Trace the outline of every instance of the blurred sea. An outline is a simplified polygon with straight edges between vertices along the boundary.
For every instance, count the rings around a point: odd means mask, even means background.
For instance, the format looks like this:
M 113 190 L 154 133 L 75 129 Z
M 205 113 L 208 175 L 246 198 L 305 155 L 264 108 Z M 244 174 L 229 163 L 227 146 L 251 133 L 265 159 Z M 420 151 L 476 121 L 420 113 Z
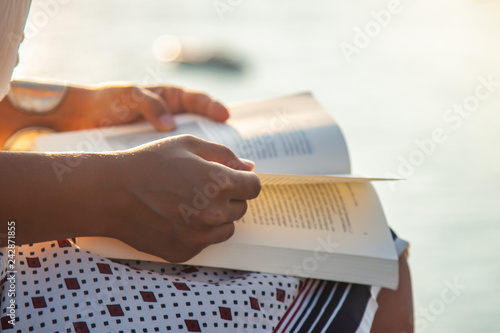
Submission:
M 226 103 L 277 96 L 310 89 L 341 125 L 347 139 L 355 172 L 377 175 L 389 174 L 404 176 L 407 180 L 393 184 L 376 184 L 389 223 L 400 235 L 411 242 L 410 256 L 414 293 L 417 332 L 500 332 L 500 19 L 500 2 L 491 0 L 440 0 L 305 1 L 219 0 L 212 1 L 132 0 L 34 0 L 15 78 L 53 79 L 80 84 L 119 80 L 147 83 L 163 82 L 205 91 Z M 178 66 L 158 62 L 153 51 L 153 44 L 161 35 L 172 35 L 226 50 L 244 61 L 245 67 L 240 71 L 204 66 Z M 484 86 L 483 80 L 494 82 Z

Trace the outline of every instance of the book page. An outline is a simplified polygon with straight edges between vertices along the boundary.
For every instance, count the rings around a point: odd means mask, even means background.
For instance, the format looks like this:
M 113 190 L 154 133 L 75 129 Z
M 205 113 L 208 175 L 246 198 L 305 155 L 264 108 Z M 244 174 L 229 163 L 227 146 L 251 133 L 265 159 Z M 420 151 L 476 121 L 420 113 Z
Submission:
M 350 184 L 343 183 L 339 184 L 326 184 L 285 185 L 267 186 L 262 190 L 258 198 L 249 202 L 250 208 L 245 216 L 241 219 L 241 223 L 248 223 L 283 227 L 291 229 L 320 230 L 349 234 L 354 232 L 347 207 L 354 209 L 358 206 L 357 199 L 354 195 Z M 346 189 L 351 190 L 349 193 L 350 197 L 345 198 Z
M 388 178 L 372 177 L 361 175 L 352 174 L 320 175 L 301 175 L 279 174 L 275 174 L 259 173 L 258 175 L 262 185 L 277 185 L 306 184 L 329 183 L 363 182 L 372 181 L 391 181 L 402 180 L 399 178 Z
M 237 156 L 256 161 L 256 172 L 260 173 L 293 174 L 324 174 L 335 173 L 346 174 L 350 173 L 350 164 L 347 147 L 340 128 L 333 118 L 321 106 L 309 92 L 290 96 L 268 100 L 240 104 L 231 107 L 232 116 L 227 123 L 233 130 L 233 134 L 238 133 L 235 137 L 223 131 L 216 130 L 219 124 L 211 122 L 212 130 L 206 130 L 215 142 L 221 142 L 236 152 Z
M 218 123 L 203 117 L 189 114 L 176 116 L 177 127 L 174 131 L 166 133 L 157 132 L 150 124 L 138 124 L 91 130 L 53 134 L 40 137 L 36 140 L 37 150 L 51 152 L 64 151 L 95 152 L 125 150 L 170 136 L 185 134 L 191 134 L 206 140 L 222 144 L 230 148 L 239 157 L 256 161 L 256 172 L 294 174 L 331 174 L 335 173 L 346 174 L 350 173 L 350 163 L 346 144 L 340 129 L 336 122 L 315 100 L 310 94 L 305 93 L 276 99 L 241 104 L 230 108 L 232 117 L 225 123 Z
M 367 182 L 353 182 L 351 183 L 324 183 L 301 185 L 281 185 L 263 186 L 261 193 L 257 198 L 249 202 L 248 210 L 244 217 L 236 223 L 236 231 L 233 237 L 235 242 L 260 245 L 272 244 L 277 247 L 284 247 L 310 250 L 317 246 L 319 239 L 328 240 L 338 245 L 337 252 L 367 256 L 395 257 L 395 250 L 383 211 L 373 186 Z

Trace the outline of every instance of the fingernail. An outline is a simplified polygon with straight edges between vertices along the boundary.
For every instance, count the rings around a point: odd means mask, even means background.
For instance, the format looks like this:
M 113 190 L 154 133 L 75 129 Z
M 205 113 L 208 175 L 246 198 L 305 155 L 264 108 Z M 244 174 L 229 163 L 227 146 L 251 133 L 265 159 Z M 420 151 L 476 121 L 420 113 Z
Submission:
M 158 119 L 161 124 L 168 130 L 174 129 L 175 127 L 175 123 L 173 117 L 169 114 L 162 114 Z
M 247 159 L 241 158 L 239 159 L 247 166 L 252 168 L 252 170 L 255 166 L 255 162 L 252 161 Z

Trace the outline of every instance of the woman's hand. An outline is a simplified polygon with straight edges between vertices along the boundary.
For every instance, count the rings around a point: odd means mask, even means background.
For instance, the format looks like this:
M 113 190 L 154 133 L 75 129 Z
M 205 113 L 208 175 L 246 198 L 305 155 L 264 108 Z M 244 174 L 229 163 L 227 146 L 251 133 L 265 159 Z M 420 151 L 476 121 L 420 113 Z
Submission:
M 226 121 L 229 116 L 228 110 L 221 104 L 202 93 L 189 91 L 174 87 L 162 86 L 138 87 L 131 85 L 118 85 L 89 88 L 71 86 L 66 89 L 61 86 L 50 84 L 16 81 L 15 86 L 23 91 L 21 95 L 29 95 L 34 100 L 28 105 L 45 105 L 35 100 L 46 98 L 45 90 L 60 91 L 61 102 L 55 109 L 43 110 L 47 112 L 22 112 L 9 102 L 6 98 L 0 102 L 0 149 L 11 135 L 22 128 L 35 126 L 46 127 L 59 132 L 104 127 L 129 123 L 146 119 L 159 131 L 168 131 L 175 128 L 175 123 L 172 116 L 181 113 L 191 113 L 203 115 L 216 121 Z
M 214 120 L 223 122 L 229 118 L 229 112 L 225 107 L 205 94 L 167 86 L 138 87 L 130 85 L 97 87 L 93 89 L 71 87 L 67 97 L 62 106 L 64 117 L 62 121 L 63 125 L 62 130 L 74 130 L 124 124 L 146 119 L 159 131 L 166 131 L 173 130 L 175 126 L 173 115 L 181 113 L 192 113 L 206 116 Z
M 242 217 L 247 208 L 247 201 L 256 197 L 260 190 L 260 181 L 253 171 L 254 163 L 238 159 L 228 148 L 190 136 L 177 136 L 152 143 L 128 151 L 102 154 L 98 153 L 40 153 L 0 152 L 0 211 L 0 221 L 16 221 L 16 244 L 25 244 L 72 237 L 95 236 L 113 237 L 121 240 L 141 251 L 147 252 L 173 262 L 181 262 L 189 259 L 211 244 L 225 241 L 233 234 L 235 221 Z M 0 237 L 0 246 L 7 246 L 7 240 Z
M 211 143 L 192 136 L 178 136 L 140 147 L 117 156 L 109 170 L 109 177 L 118 186 L 119 192 L 113 196 L 115 204 L 110 206 L 106 214 L 109 221 L 117 221 L 110 236 L 120 239 L 137 249 L 163 258 L 172 262 L 182 262 L 191 258 L 207 246 L 227 240 L 234 232 L 234 222 L 243 216 L 247 208 L 247 201 L 256 197 L 260 191 L 260 183 L 258 178 L 253 172 L 253 163 L 238 159 L 227 147 Z

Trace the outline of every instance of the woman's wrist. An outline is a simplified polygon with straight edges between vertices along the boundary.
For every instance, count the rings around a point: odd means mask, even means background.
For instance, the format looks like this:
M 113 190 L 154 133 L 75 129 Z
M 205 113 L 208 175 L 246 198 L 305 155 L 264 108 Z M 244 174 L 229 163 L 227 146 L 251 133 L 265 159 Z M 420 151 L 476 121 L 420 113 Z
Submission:
M 122 168 L 124 156 L 122 153 L 88 153 L 84 154 L 69 154 L 53 155 L 52 168 L 62 188 L 61 194 L 67 194 L 64 199 L 66 206 L 71 208 L 67 211 L 68 215 L 60 220 L 74 221 L 75 225 L 72 231 L 73 237 L 94 236 L 115 237 L 122 221 L 124 209 L 127 205 L 129 198 L 124 182 L 125 176 Z
M 110 152 L 112 153 L 94 154 L 89 154 L 89 158 L 83 158 L 82 162 L 82 174 L 74 175 L 76 182 L 87 182 L 81 186 L 85 189 L 85 196 L 89 198 L 88 203 L 83 209 L 85 211 L 92 211 L 91 218 L 95 221 L 94 225 L 89 225 L 85 223 L 89 217 L 85 217 L 81 222 L 83 228 L 78 232 L 82 236 L 96 236 L 109 237 L 121 239 L 121 235 L 124 228 L 126 220 L 131 218 L 127 214 L 129 208 L 132 201 L 131 192 L 128 187 L 131 174 L 127 171 L 128 165 L 127 161 L 129 154 L 125 152 Z M 86 180 L 91 179 L 88 183 Z
M 90 236 L 111 236 L 120 219 L 112 213 L 118 211 L 124 196 L 120 188 L 120 176 L 114 170 L 118 157 L 113 154 L 54 154 L 7 152 L 0 152 L 0 219 L 7 221 L 15 220 L 18 229 L 17 240 L 19 244 L 31 243 L 71 237 Z

